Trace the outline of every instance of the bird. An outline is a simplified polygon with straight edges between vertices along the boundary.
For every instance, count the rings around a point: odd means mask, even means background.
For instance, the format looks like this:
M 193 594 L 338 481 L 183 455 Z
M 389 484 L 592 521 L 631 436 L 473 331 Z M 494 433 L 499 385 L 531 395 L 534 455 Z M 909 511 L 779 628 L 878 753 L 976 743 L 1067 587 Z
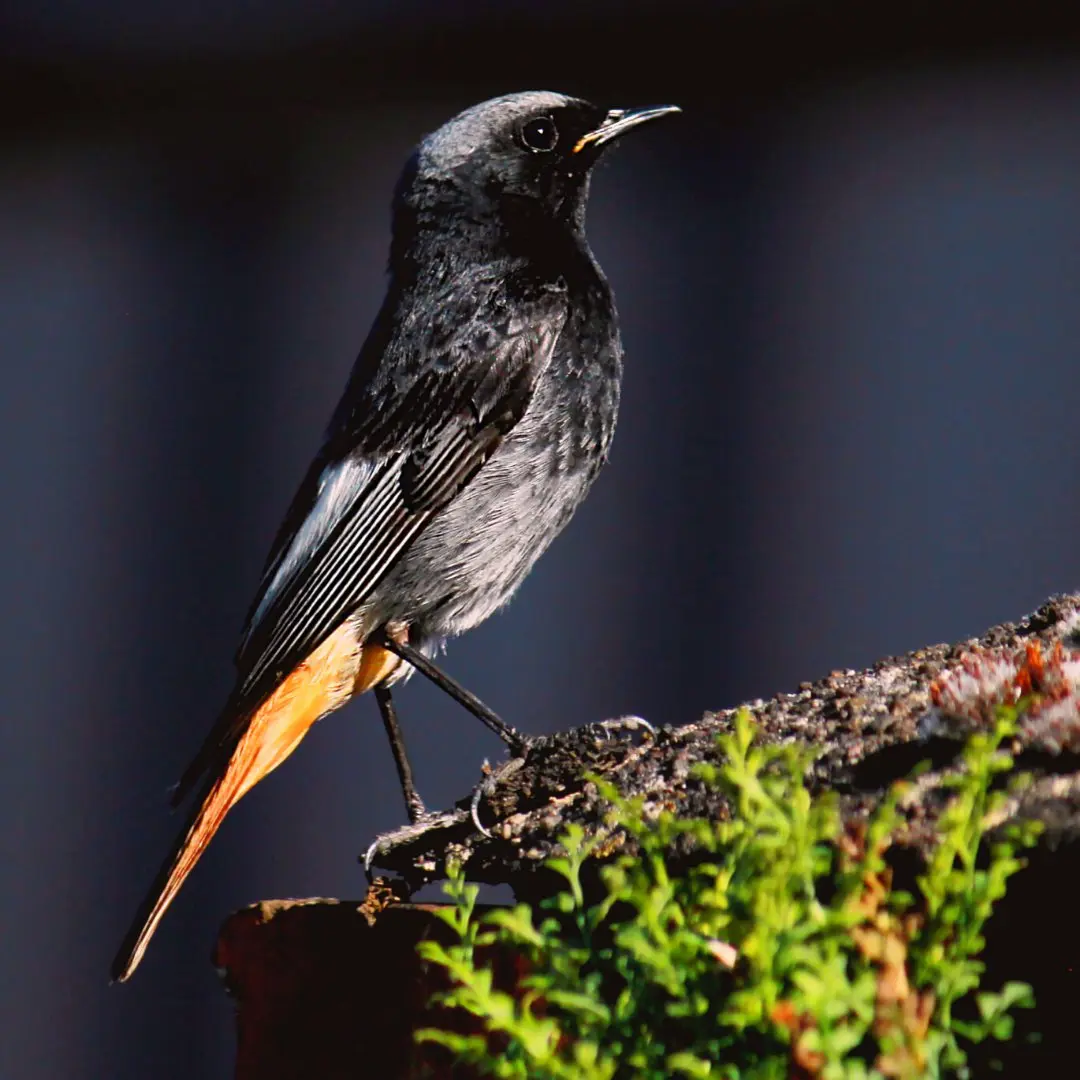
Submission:
M 197 789 L 189 815 L 131 925 L 110 969 L 113 982 L 129 979 L 165 912 L 235 802 L 288 757 L 314 723 L 358 695 L 372 689 L 388 735 L 411 822 L 427 813 L 414 784 L 391 690 L 419 668 L 519 750 L 527 741 L 431 660 L 446 641 L 475 627 L 507 603 L 540 555 L 569 522 L 608 457 L 618 413 L 623 357 L 613 293 L 585 238 L 585 212 L 592 170 L 607 148 L 633 128 L 680 110 L 675 105 L 633 109 L 604 108 L 559 92 L 533 91 L 500 96 L 467 109 L 421 140 L 406 164 L 394 192 L 387 292 L 317 453 L 278 530 L 236 651 L 236 683 L 208 736 L 174 791 L 174 807 Z

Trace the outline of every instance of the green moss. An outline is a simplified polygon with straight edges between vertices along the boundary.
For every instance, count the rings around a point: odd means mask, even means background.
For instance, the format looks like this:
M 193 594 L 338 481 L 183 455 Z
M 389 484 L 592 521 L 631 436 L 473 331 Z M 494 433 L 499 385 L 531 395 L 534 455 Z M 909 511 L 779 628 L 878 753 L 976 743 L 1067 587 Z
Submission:
M 565 854 L 548 862 L 566 886 L 537 910 L 521 905 L 475 918 L 476 889 L 455 868 L 445 888 L 452 903 L 443 913 L 458 942 L 446 948 L 430 940 L 420 945 L 423 957 L 447 970 L 453 984 L 438 1000 L 475 1016 L 485 1034 L 468 1036 L 430 1028 L 416 1038 L 441 1045 L 488 1076 L 526 1080 L 697 1077 L 743 1080 L 799 1076 L 828 1078 L 965 1076 L 970 1047 L 986 1038 L 1009 1039 L 1012 1009 L 1033 1005 L 1030 987 L 1018 982 L 981 992 L 983 927 L 1036 832 L 1032 823 L 999 830 L 988 850 L 985 831 L 1007 797 L 997 782 L 1013 763 L 1000 746 L 1015 731 L 1017 711 L 1003 711 L 992 730 L 970 737 L 959 768 L 946 781 L 951 798 L 938 821 L 938 840 L 912 895 L 893 889 L 886 854 L 903 825 L 898 806 L 908 785 L 897 784 L 867 823 L 845 828 L 833 795 L 812 796 L 803 782 L 811 757 L 805 749 L 758 745 L 747 713 L 720 742 L 723 764 L 698 766 L 699 777 L 728 796 L 731 820 L 713 821 L 647 813 L 643 804 L 600 785 L 611 805 L 609 827 L 634 836 L 639 852 L 601 865 L 602 899 L 590 904 L 583 888 L 583 868 L 605 836 L 588 838 L 575 826 L 563 838 Z M 497 988 L 482 958 L 488 945 L 522 956 L 527 971 L 515 995 Z M 668 872 L 668 852 L 692 848 L 695 858 L 676 877 Z

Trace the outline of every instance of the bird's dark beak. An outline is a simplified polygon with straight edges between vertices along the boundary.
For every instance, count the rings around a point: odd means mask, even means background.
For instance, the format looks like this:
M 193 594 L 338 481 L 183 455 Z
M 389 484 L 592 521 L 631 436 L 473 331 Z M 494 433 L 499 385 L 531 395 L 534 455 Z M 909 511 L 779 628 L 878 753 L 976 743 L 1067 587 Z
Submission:
M 600 126 L 581 137 L 572 149 L 574 153 L 580 152 L 587 146 L 599 147 L 619 137 L 632 128 L 651 120 L 670 114 L 681 112 L 679 106 L 665 105 L 629 110 L 611 109 Z

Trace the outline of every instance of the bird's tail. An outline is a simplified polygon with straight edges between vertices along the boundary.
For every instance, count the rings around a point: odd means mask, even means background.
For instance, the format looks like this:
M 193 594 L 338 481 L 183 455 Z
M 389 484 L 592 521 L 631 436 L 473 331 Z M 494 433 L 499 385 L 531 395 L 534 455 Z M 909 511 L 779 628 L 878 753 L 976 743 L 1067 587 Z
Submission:
M 285 679 L 263 705 L 236 727 L 224 767 L 209 774 L 191 814 L 145 898 L 112 965 L 111 976 L 114 981 L 126 981 L 138 965 L 158 923 L 232 807 L 246 792 L 287 758 L 315 722 L 354 695 L 384 680 L 397 664 L 397 657 L 376 646 L 360 647 L 353 627 L 345 623 Z

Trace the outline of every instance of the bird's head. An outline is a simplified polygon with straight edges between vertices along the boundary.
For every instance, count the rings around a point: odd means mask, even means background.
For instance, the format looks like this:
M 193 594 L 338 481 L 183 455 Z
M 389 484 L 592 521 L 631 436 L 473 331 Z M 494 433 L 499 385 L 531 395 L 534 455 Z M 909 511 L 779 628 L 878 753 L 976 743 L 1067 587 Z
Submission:
M 532 91 L 499 97 L 467 109 L 424 139 L 409 162 L 399 185 L 396 203 L 400 212 L 434 220 L 450 211 L 483 217 L 512 207 L 576 225 L 583 224 L 589 174 L 606 147 L 643 122 L 677 111 L 675 105 L 633 110 L 600 108 L 586 101 L 551 92 Z

